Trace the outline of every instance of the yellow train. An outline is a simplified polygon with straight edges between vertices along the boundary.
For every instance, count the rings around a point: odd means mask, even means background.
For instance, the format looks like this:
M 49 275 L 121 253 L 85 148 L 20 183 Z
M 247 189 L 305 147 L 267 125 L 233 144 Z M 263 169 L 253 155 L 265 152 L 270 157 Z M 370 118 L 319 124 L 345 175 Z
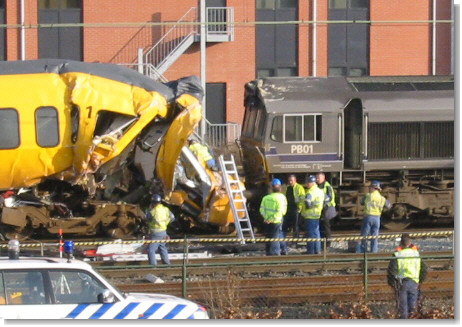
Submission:
M 198 165 L 185 146 L 189 137 L 200 120 L 202 91 L 198 78 L 189 77 L 165 84 L 159 83 L 130 69 L 111 64 L 87 63 L 64 60 L 32 60 L 34 61 L 0 62 L 0 211 L 1 235 L 8 238 L 36 233 L 87 235 L 107 234 L 113 237 L 125 237 L 147 232 L 142 208 L 148 205 L 152 192 L 162 193 L 177 213 L 187 221 L 199 223 L 206 222 L 226 228 L 233 221 L 227 196 L 222 191 L 220 184 L 213 176 L 204 182 L 197 178 L 199 172 L 189 169 L 189 175 L 177 173 Z M 190 183 L 181 183 L 185 176 Z

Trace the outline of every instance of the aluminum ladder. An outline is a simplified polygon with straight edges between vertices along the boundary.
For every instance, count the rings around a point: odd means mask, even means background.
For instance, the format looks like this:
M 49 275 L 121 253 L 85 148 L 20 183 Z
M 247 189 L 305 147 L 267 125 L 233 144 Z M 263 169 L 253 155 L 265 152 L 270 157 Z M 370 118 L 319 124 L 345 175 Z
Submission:
M 223 175 L 223 179 L 225 183 L 227 193 L 230 200 L 230 204 L 233 214 L 236 231 L 241 244 L 245 244 L 244 232 L 255 243 L 255 238 L 246 205 L 246 198 L 244 197 L 243 190 L 239 182 L 239 177 L 233 155 L 229 161 L 224 160 L 224 155 L 219 155 L 219 164 Z

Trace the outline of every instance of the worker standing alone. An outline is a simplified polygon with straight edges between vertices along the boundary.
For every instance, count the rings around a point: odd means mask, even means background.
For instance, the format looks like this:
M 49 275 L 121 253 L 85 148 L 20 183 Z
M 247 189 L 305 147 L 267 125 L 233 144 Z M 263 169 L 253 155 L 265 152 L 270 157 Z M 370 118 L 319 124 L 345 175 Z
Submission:
M 396 292 L 399 318 L 402 319 L 407 319 L 411 313 L 416 312 L 419 293 L 420 283 L 422 283 L 426 277 L 427 271 L 425 264 L 420 257 L 417 247 L 411 243 L 409 235 L 410 234 L 404 233 L 401 238 L 400 245 L 393 254 L 393 258 L 389 263 L 387 275 L 388 279 L 388 284 L 394 288 Z
M 304 219 L 305 223 L 305 232 L 307 238 L 315 238 L 320 239 L 320 234 L 319 221 L 322 213 L 324 200 L 324 194 L 323 190 L 319 189 L 316 183 L 316 177 L 313 175 L 309 175 L 305 184 L 306 188 L 306 195 L 301 214 Z M 321 252 L 321 245 L 320 241 L 315 241 L 311 242 L 307 242 L 307 254 L 317 254 Z
M 166 240 L 170 238 L 167 234 L 167 228 L 170 223 L 174 220 L 174 216 L 168 208 L 164 206 L 161 202 L 161 196 L 158 194 L 154 194 L 152 198 L 151 206 L 146 215 L 148 222 L 150 230 L 150 240 Z M 168 256 L 168 251 L 165 243 L 150 243 L 148 249 L 148 257 L 150 265 L 157 265 L 156 254 L 157 249 L 159 249 L 161 259 L 164 264 L 170 264 Z
M 283 217 L 286 213 L 287 209 L 287 200 L 284 194 L 281 193 L 281 181 L 275 177 L 272 182 L 272 193 L 267 195 L 262 199 L 259 211 L 264 220 L 265 228 L 265 238 L 279 238 L 282 232 L 281 228 Z M 280 255 L 280 242 L 272 241 L 266 243 L 266 255 Z
M 370 188 L 370 192 L 365 195 L 361 201 L 361 204 L 364 205 L 364 216 L 361 228 L 361 236 L 379 236 L 380 219 L 383 209 L 390 209 L 391 207 L 390 201 L 388 200 L 380 194 L 381 186 L 379 181 L 375 180 L 371 182 Z M 367 243 L 366 239 L 363 239 L 360 244 L 358 244 L 356 252 L 359 253 L 363 253 L 367 251 Z M 370 239 L 371 248 L 371 252 L 375 253 L 378 252 L 378 238 Z

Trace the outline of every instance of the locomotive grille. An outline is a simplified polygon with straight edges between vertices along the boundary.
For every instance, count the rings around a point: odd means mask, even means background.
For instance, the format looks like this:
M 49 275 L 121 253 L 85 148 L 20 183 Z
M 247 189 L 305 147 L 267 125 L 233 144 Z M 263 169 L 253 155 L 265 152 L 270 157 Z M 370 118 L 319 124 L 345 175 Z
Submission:
M 454 122 L 398 122 L 396 123 L 371 123 L 369 126 L 368 141 L 368 160 L 396 160 L 438 158 L 454 157 Z

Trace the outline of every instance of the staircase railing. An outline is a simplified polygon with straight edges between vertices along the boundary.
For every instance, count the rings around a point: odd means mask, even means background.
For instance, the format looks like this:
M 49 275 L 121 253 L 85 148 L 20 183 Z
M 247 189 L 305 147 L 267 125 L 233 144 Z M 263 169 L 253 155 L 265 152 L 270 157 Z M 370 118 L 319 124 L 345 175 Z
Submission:
M 206 129 L 204 138 L 207 143 L 208 144 L 213 147 L 218 147 L 227 145 L 235 142 L 236 139 L 239 139 L 241 132 L 241 124 L 231 122 L 227 123 L 219 124 L 214 124 L 210 123 L 207 119 L 204 118 L 206 123 Z
M 196 24 L 186 24 L 189 22 L 197 22 L 197 12 L 196 7 L 192 7 L 163 35 L 155 45 L 145 52 L 143 63 L 152 65 L 157 68 L 182 42 L 185 39 L 191 35 L 198 34 L 199 26 Z

